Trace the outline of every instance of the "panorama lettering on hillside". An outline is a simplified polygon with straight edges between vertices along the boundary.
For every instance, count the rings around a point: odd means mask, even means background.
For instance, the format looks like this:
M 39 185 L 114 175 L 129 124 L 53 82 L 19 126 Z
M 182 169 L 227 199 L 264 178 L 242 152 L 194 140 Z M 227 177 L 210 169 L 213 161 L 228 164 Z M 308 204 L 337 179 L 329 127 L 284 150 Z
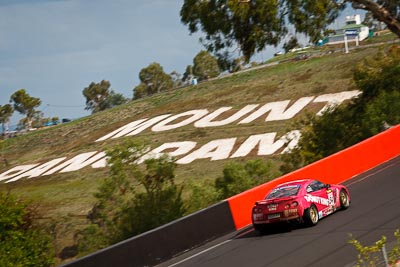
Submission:
M 197 128 L 218 127 L 233 123 L 246 124 L 265 116 L 265 122 L 291 119 L 311 103 L 327 103 L 317 114 L 320 115 L 331 107 L 358 96 L 361 91 L 347 91 L 343 92 L 321 95 L 317 97 L 312 96 L 299 99 L 289 106 L 290 100 L 267 103 L 263 105 L 257 104 L 247 105 L 227 118 L 217 120 L 225 113 L 230 111 L 233 107 L 222 107 L 212 112 L 205 109 L 191 110 L 176 115 L 170 114 L 159 115 L 153 118 L 140 119 L 127 124 L 94 141 L 99 142 L 122 137 L 136 135 L 148 129 L 154 132 L 169 131 L 192 124 Z M 151 150 L 138 161 L 139 164 L 150 158 L 157 158 L 166 153 L 176 159 L 176 164 L 189 164 L 200 159 L 207 159 L 211 161 L 245 157 L 253 151 L 259 156 L 265 156 L 277 153 L 286 153 L 296 146 L 301 135 L 300 130 L 293 130 L 278 138 L 277 133 L 273 132 L 253 135 L 248 136 L 243 142 L 239 142 L 237 137 L 231 137 L 222 139 L 212 140 L 201 146 L 195 141 L 177 141 L 163 144 Z M 62 157 L 41 163 L 22 165 L 14 167 L 0 174 L 0 181 L 7 183 L 15 182 L 23 178 L 29 179 L 59 173 L 77 171 L 85 167 L 102 168 L 107 166 L 106 152 L 93 151 L 80 154 L 72 158 Z

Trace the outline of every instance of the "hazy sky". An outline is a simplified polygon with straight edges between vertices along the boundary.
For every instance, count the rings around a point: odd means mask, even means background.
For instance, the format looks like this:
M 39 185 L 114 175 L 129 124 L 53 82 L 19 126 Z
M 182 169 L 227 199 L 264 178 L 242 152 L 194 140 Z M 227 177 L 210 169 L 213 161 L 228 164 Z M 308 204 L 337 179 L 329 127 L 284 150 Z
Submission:
M 187 28 L 180 23 L 179 11 L 183 1 L 157 0 L 140 1 L 136 0 L 58 0 L 0 0 L 0 105 L 8 103 L 11 94 L 24 87 L 30 95 L 41 98 L 43 104 L 38 108 L 45 113 L 45 117 L 76 118 L 90 114 L 84 110 L 85 100 L 81 91 L 92 82 L 99 82 L 103 79 L 110 80 L 112 89 L 131 99 L 133 93 L 132 89 L 139 83 L 138 74 L 142 68 L 155 61 L 160 63 L 168 73 L 173 71 L 184 72 L 186 65 L 191 64 L 193 58 L 202 48 L 198 41 L 198 36 L 189 36 Z M 16 124 L 19 118 L 13 118 L 11 124 Z
M 38 109 L 44 112 L 44 117 L 77 118 L 91 114 L 84 110 L 85 100 L 81 91 L 92 82 L 99 82 L 104 79 L 110 81 L 112 89 L 130 99 L 133 93 L 132 89 L 139 83 L 138 74 L 140 70 L 153 62 L 159 62 L 168 74 L 174 70 L 182 74 L 188 64 L 192 64 L 193 57 L 203 48 L 198 40 L 199 35 L 190 35 L 186 27 L 180 23 L 179 11 L 184 0 L 14 0 L 0 0 L 0 106 L 8 103 L 11 94 L 23 87 L 32 96 L 42 99 L 42 104 Z M 279 48 L 269 48 L 268 52 L 264 52 L 253 58 L 254 62 L 269 59 Z M 16 125 L 21 116 L 14 116 L 10 125 Z

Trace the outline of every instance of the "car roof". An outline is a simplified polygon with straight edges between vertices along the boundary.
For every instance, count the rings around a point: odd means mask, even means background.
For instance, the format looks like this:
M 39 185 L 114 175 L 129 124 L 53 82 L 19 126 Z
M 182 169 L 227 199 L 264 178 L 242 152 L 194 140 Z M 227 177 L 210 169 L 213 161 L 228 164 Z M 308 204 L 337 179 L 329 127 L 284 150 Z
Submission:
M 277 186 L 276 187 L 286 186 L 288 185 L 303 184 L 313 181 L 315 180 L 313 179 L 299 179 L 301 180 L 296 180 L 287 182 L 280 184 Z

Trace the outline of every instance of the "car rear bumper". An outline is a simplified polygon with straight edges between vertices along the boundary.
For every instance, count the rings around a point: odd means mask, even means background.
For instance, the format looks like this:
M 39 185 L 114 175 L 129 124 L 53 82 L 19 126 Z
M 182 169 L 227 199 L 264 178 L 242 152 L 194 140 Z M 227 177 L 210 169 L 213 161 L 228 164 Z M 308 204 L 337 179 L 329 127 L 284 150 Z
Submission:
M 280 215 L 279 217 L 271 218 L 270 216 L 270 218 L 267 216 L 272 214 L 263 214 L 263 217 L 259 216 L 255 216 L 255 214 L 253 214 L 253 224 L 265 224 L 281 222 L 294 220 L 302 218 L 301 217 L 298 213 L 294 214 L 291 214 L 279 213 Z

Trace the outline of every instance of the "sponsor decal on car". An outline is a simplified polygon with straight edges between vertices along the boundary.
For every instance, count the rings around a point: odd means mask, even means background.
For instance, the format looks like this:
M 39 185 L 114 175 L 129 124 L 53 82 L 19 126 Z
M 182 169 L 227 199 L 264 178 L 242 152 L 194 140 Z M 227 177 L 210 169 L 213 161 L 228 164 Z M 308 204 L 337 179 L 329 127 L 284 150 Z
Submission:
M 269 211 L 276 211 L 278 206 L 278 204 L 270 204 L 267 206 Z
M 285 217 L 287 217 L 297 215 L 298 211 L 297 209 L 287 209 L 289 210 L 285 210 L 284 213 Z
M 334 207 L 335 203 L 333 193 L 330 189 L 327 195 L 328 197 L 328 205 Z
M 308 202 L 319 204 L 326 205 L 324 206 L 329 206 L 329 201 L 328 199 L 316 196 L 313 196 L 308 194 L 304 196 L 305 200 Z
M 339 193 L 339 189 L 337 187 L 335 191 L 336 191 L 336 203 L 340 203 Z

